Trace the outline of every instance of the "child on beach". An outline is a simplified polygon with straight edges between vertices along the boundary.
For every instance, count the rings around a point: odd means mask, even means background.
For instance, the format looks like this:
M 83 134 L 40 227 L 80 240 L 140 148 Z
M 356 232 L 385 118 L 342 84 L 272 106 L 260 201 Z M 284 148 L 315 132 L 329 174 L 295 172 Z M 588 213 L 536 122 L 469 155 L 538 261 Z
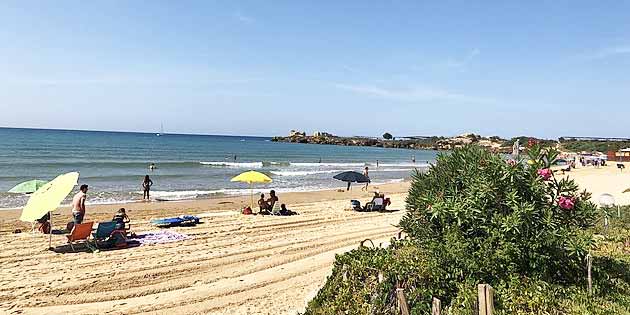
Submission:
M 269 207 L 268 203 L 265 200 L 265 195 L 261 193 L 260 198 L 258 201 L 259 209 L 260 211 L 267 210 Z
M 285 204 L 281 204 L 281 208 L 279 212 L 280 214 L 280 215 L 284 216 L 297 215 L 298 213 L 294 211 L 287 209 Z

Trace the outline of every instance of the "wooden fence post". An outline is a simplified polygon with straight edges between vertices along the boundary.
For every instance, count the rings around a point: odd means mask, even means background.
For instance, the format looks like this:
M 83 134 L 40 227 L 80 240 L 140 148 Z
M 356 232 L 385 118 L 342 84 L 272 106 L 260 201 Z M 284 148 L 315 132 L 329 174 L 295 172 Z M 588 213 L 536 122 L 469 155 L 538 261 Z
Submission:
M 479 315 L 492 315 L 494 310 L 493 300 L 494 290 L 490 285 L 486 284 L 478 284 L 478 311 Z
M 441 309 L 441 301 L 438 299 L 434 297 L 432 301 L 432 315 L 440 315 Z
M 396 289 L 396 293 L 400 311 L 402 315 L 409 315 L 409 308 L 404 293 L 403 288 L 401 288 L 400 284 L 398 284 Z
M 591 273 L 592 267 L 592 257 L 590 253 L 589 253 L 586 258 L 587 264 L 587 275 L 588 289 L 589 295 L 592 295 L 592 271 Z

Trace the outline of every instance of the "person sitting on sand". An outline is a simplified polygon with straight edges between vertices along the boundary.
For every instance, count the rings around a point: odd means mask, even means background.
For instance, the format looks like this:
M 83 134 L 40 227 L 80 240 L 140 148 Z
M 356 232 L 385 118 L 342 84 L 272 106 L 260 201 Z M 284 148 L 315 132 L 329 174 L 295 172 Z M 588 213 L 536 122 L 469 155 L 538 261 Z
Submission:
M 267 210 L 269 208 L 269 204 L 265 200 L 265 196 L 266 195 L 262 194 L 260 196 L 260 200 L 259 198 L 258 203 L 260 211 Z
M 270 192 L 270 196 L 267 201 L 268 208 L 266 209 L 272 210 L 278 200 L 279 200 L 277 196 L 276 195 L 275 190 L 271 190 Z
M 279 215 L 285 216 L 296 215 L 299 213 L 287 209 L 285 204 L 281 204 L 281 208 L 279 212 L 281 214 Z
M 38 227 L 38 231 L 39 231 L 44 234 L 48 234 L 51 232 L 50 217 L 50 212 L 47 212 L 44 216 L 39 219 L 36 220 Z
M 376 199 L 381 197 L 381 195 L 379 191 L 378 190 L 374 192 L 374 195 L 372 201 L 374 201 Z
M 112 221 L 117 223 L 116 225 L 116 229 L 120 230 L 124 230 L 125 229 L 125 225 L 130 222 L 130 220 L 126 213 L 126 212 L 125 208 L 120 208 L 114 216 L 112 220 Z

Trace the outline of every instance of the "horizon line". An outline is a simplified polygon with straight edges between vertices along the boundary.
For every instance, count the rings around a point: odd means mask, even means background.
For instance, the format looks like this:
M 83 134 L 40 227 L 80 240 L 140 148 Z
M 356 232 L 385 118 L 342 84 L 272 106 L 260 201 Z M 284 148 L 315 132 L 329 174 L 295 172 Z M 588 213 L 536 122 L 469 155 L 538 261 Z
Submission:
M 198 133 L 165 132 L 163 133 L 158 132 L 144 131 L 137 131 L 115 130 L 108 130 L 86 129 L 76 129 L 54 128 L 28 127 L 16 127 L 0 126 L 0 129 L 21 129 L 30 130 L 53 131 L 65 131 L 88 132 L 117 133 L 123 133 L 155 135 L 159 133 L 162 135 L 190 136 L 210 136 L 233 137 L 241 137 L 264 138 L 271 138 L 275 136 L 246 135 L 220 134 Z
M 0 126 L 0 129 L 19 129 L 32 130 L 55 131 L 97 132 L 110 133 L 152 134 L 157 134 L 161 132 L 147 131 L 110 130 L 86 129 L 47 128 L 37 127 L 22 127 Z M 579 140 L 581 138 L 585 140 L 589 138 L 598 139 L 613 139 L 620 140 L 629 138 L 619 137 L 603 137 L 581 136 L 570 136 L 564 135 L 553 138 L 542 138 L 524 135 L 512 136 L 508 138 L 503 138 L 502 136 L 492 135 L 483 135 L 472 132 L 463 133 L 454 135 L 438 135 L 422 136 L 425 137 L 445 137 L 450 138 L 472 133 L 487 138 L 496 136 L 504 140 L 510 140 L 515 138 L 526 137 L 545 140 L 558 140 L 561 138 Z M 165 132 L 164 135 L 195 136 L 209 136 L 232 137 L 272 138 L 277 136 L 281 137 L 285 137 L 289 135 L 276 135 L 272 136 L 268 135 L 249 135 L 227 134 L 195 133 L 175 132 Z M 351 138 L 354 137 L 381 138 L 381 136 L 357 135 L 334 135 L 334 136 Z M 394 138 L 404 138 L 417 137 L 419 136 L 397 136 Z

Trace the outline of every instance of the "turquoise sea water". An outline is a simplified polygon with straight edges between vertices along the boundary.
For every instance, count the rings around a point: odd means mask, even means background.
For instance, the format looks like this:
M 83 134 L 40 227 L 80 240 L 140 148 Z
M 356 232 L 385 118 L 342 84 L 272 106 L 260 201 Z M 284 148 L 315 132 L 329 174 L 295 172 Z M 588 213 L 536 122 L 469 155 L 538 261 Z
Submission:
M 274 189 L 280 192 L 317 190 L 345 186 L 331 177 L 335 174 L 347 170 L 361 171 L 367 165 L 370 169 L 370 177 L 374 183 L 396 182 L 408 178 L 412 169 L 426 167 L 427 163 L 435 159 L 436 152 L 430 151 L 284 143 L 271 142 L 269 138 L 255 137 L 168 134 L 159 137 L 152 133 L 132 133 L 0 128 L 0 209 L 24 206 L 28 196 L 5 193 L 12 187 L 20 182 L 36 178 L 49 180 L 62 173 L 73 171 L 80 171 L 80 183 L 90 184 L 89 203 L 111 203 L 137 200 L 142 199 L 141 182 L 144 175 L 149 174 L 154 182 L 152 197 L 171 200 L 181 200 L 235 194 L 246 194 L 250 192 L 244 184 L 229 182 L 230 178 L 246 170 L 253 169 L 267 174 L 275 181 L 271 184 L 257 186 L 259 191 Z M 149 163 L 155 163 L 158 168 L 150 172 L 148 168 Z M 416 157 L 416 163 L 411 162 L 412 155 Z

